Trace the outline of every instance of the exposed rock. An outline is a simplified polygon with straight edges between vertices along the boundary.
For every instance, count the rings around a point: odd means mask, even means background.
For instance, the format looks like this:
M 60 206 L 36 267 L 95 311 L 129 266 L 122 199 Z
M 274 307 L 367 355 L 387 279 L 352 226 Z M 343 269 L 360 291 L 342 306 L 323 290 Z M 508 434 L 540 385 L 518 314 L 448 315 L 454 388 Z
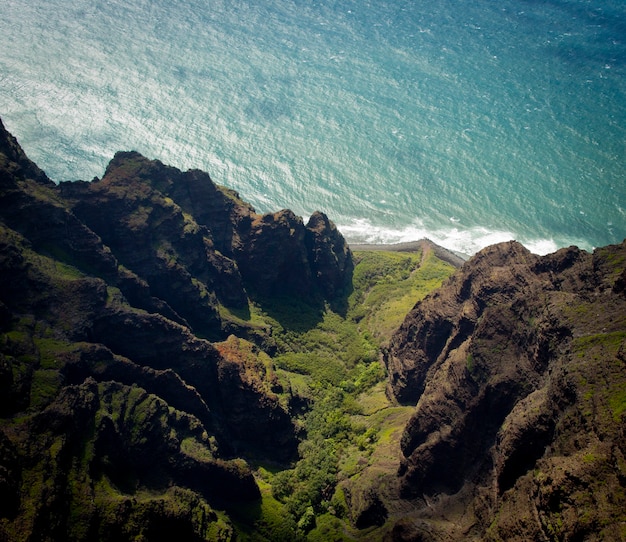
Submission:
M 71 213 L 56 196 L 54 187 L 27 179 L 23 181 L 16 180 L 13 184 L 7 183 L 0 184 L 0 216 L 4 224 L 23 235 L 37 251 L 66 263 L 79 265 L 94 275 L 109 279 L 117 274 L 117 261 L 108 248 L 102 245 L 100 238 L 96 235 Z
M 368 491 L 354 492 L 350 490 L 349 486 L 345 486 L 344 491 L 347 503 L 352 516 L 352 522 L 358 529 L 362 529 L 374 526 L 381 527 L 386 521 L 388 516 L 388 512 L 385 506 L 376 492 L 372 488 Z
M 215 345 L 222 358 L 218 366 L 219 396 L 228 408 L 223 410 L 224 424 L 229 430 L 228 442 L 237 452 L 241 445 L 245 451 L 252 443 L 262 457 L 272 457 L 275 461 L 290 462 L 297 456 L 296 430 L 288 412 L 281 404 L 276 393 L 283 391 L 274 370 L 272 362 L 268 355 L 257 350 L 253 344 L 231 335 L 227 341 Z
M 301 219 L 288 210 L 262 216 L 240 199 L 237 193 L 214 184 L 208 174 L 195 170 L 185 172 L 147 159 L 135 152 L 117 153 L 102 178 L 89 183 L 61 183 L 58 193 L 71 204 L 72 212 L 102 238 L 123 266 L 145 281 L 152 295 L 162 300 L 198 333 L 216 339 L 227 325 L 221 322 L 217 307 L 218 302 L 233 308 L 247 308 L 248 294 L 265 297 L 280 295 L 295 295 L 310 302 L 318 302 L 320 297 L 331 300 L 345 293 L 353 268 L 350 250 L 335 226 L 322 213 L 315 213 L 306 228 Z M 132 294 L 128 286 L 124 293 L 135 299 L 146 293 Z M 142 307 L 157 306 L 144 299 Z M 157 309 L 167 318 L 173 316 Z
M 309 295 L 313 282 L 305 242 L 306 231 L 302 219 L 289 210 L 285 210 L 272 214 L 255 216 L 251 223 L 243 244 L 238 250 L 236 255 L 242 275 L 254 294 L 266 297 L 281 295 Z
M 202 532 L 207 526 L 202 523 L 217 523 L 218 519 L 205 500 L 221 502 L 225 495 L 245 500 L 258 498 L 258 490 L 250 472 L 212 458 L 211 445 L 199 421 L 188 415 L 170 409 L 163 401 L 139 388 L 130 388 L 114 383 L 96 383 L 89 379 L 80 385 L 66 387 L 44 411 L 33 419 L 28 435 L 25 461 L 38 467 L 29 470 L 30 495 L 29 506 L 34 508 L 29 517 L 31 534 L 37 538 L 112 539 L 109 530 L 119 533 L 129 530 L 124 539 L 129 539 L 147 530 L 153 532 L 157 525 L 169 526 L 169 533 L 175 524 L 184 532 L 191 533 L 194 540 L 206 540 Z M 193 512 L 168 501 L 169 488 L 180 484 L 194 489 L 203 496 L 179 490 L 197 510 Z M 123 505 L 121 519 L 137 514 L 144 521 L 129 525 L 111 522 L 110 507 Z M 139 489 L 148 490 L 156 497 L 151 500 L 117 497 L 109 486 L 131 495 Z M 145 517 L 145 507 L 159 506 L 166 516 L 159 520 L 151 514 Z M 192 518 L 198 513 L 206 515 L 205 522 L 197 523 Z M 77 462 L 75 458 L 83 456 L 83 462 Z
M 354 266 L 349 248 L 334 224 L 323 213 L 315 212 L 311 216 L 307 224 L 307 235 L 305 241 L 307 246 L 313 274 L 319 286 L 326 298 L 335 299 L 341 294 L 345 294 L 347 289 L 352 286 L 350 281 Z
M 103 180 L 90 183 L 62 183 L 60 193 L 71 202 L 73 212 L 91 229 L 96 232 L 113 252 L 122 265 L 146 281 L 153 296 L 161 299 L 200 333 L 215 337 L 219 336 L 220 321 L 218 316 L 215 289 L 210 287 L 211 280 L 217 272 L 210 264 L 206 255 L 208 249 L 204 231 L 172 201 L 154 189 L 140 177 L 133 176 L 132 166 L 138 167 L 142 164 L 150 162 L 138 155 L 133 154 L 116 168 L 109 167 Z
M 4 189 L 15 184 L 21 180 L 30 179 L 40 184 L 44 185 L 53 186 L 54 184 L 41 169 L 28 158 L 17 141 L 5 128 L 0 119 L 0 186 Z
M 259 490 L 245 461 L 228 459 L 234 455 L 289 462 L 297 452 L 298 436 L 287 406 L 276 394 L 282 391 L 269 356 L 247 341 L 220 343 L 218 349 L 201 335 L 225 339 L 225 329 L 235 329 L 263 344 L 270 344 L 269 330 L 252 326 L 247 329 L 245 321 L 222 322 L 218 306 L 248 311 L 248 289 L 303 295 L 306 302 L 323 300 L 323 291 L 313 278 L 302 220 L 285 210 L 275 225 L 278 237 L 291 240 L 289 245 L 273 245 L 268 230 L 252 228 L 253 221 L 265 222 L 233 192 L 214 185 L 207 174 L 195 171 L 184 173 L 131 152 L 116 155 L 102 180 L 54 185 L 25 155 L 0 124 L 0 423 L 0 540 L 54 539 L 157 540 L 180 536 L 190 540 L 231 540 L 234 529 L 211 509 L 260 498 Z M 325 247 L 345 257 L 334 279 L 346 283 L 351 272 L 349 250 L 330 222 L 325 223 L 315 261 L 323 261 Z M 238 256 L 249 265 L 248 249 L 264 265 L 264 279 L 298 286 L 285 289 L 258 280 L 251 267 L 248 283 L 239 270 Z M 303 266 L 293 269 L 288 258 L 298 253 Z M 271 270 L 283 257 L 280 270 Z M 299 223 L 297 236 L 290 230 Z
M 398 524 L 396 540 L 415 539 L 482 539 L 486 536 L 496 540 L 582 539 L 601 532 L 610 538 L 620 529 L 618 519 L 625 504 L 625 479 L 623 434 L 624 410 L 621 404 L 626 378 L 623 361 L 619 356 L 625 345 L 626 302 L 618 289 L 626 260 L 626 244 L 598 249 L 592 255 L 572 247 L 544 257 L 534 256 L 516 242 L 486 248 L 470 260 L 440 290 L 416 305 L 392 340 L 385 358 L 389 372 L 389 393 L 402 402 L 416 404 L 415 412 L 406 426 L 401 445 L 405 459 L 399 469 L 402 498 L 417 499 L 413 518 L 420 518 L 407 535 L 406 523 Z M 449 495 L 447 507 L 459 506 L 464 514 L 455 516 L 456 531 L 449 523 L 430 520 L 442 495 Z M 590 505 L 594 512 L 576 512 L 575 502 L 584 502 L 584 510 Z M 592 491 L 583 495 L 584 486 Z

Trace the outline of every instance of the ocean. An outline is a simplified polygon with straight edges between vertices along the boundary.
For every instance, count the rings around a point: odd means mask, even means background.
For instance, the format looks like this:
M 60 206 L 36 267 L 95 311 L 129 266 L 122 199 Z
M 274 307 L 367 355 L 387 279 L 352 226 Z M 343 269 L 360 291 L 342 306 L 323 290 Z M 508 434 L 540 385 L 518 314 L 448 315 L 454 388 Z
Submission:
M 235 189 L 261 213 L 290 208 L 305 218 L 320 209 L 334 221 L 350 243 L 395 243 L 426 237 L 450 249 L 469 254 L 498 241 L 516 239 L 540 255 L 573 244 L 588 250 L 626 238 L 626 3 L 622 0 L 237 0 L 4 0 L 0 22 L 0 117 L 28 154 L 55 181 L 99 178 L 116 150 L 134 150 L 184 170 L 196 168 L 208 171 L 215 182 Z

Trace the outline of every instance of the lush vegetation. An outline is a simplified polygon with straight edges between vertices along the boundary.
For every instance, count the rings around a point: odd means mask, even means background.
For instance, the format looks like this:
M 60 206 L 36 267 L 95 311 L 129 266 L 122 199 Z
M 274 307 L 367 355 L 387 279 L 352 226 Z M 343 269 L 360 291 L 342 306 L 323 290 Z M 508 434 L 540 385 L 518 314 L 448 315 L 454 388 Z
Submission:
M 140 484 L 133 476 L 110 479 L 102 475 L 91 485 L 87 466 L 94 453 L 93 429 L 89 430 L 77 456 L 84 457 L 68 469 L 69 505 L 75 538 L 85 537 L 96 504 L 101 512 L 102 529 L 112 528 L 124 508 L 128 493 L 135 495 L 136 505 L 124 520 L 124 537 L 143 532 L 144 526 L 160 525 L 155 517 L 176 516 L 184 506 L 207 521 L 193 527 L 209 539 L 229 539 L 234 528 L 240 541 L 303 541 L 350 540 L 363 533 L 355 528 L 344 488 L 347 482 L 366 488 L 385 462 L 390 472 L 397 468 L 397 441 L 410 409 L 390 404 L 385 392 L 385 372 L 380 360 L 380 349 L 415 303 L 438 285 L 454 270 L 430 253 L 357 252 L 353 286 L 349 296 L 337 305 L 342 308 L 310 306 L 291 298 L 264 300 L 236 313 L 221 306 L 222 317 L 247 329 L 253 342 L 233 336 L 215 346 L 225 358 L 235 360 L 252 385 L 263 385 L 268 396 L 276 393 L 295 420 L 301 435 L 298 460 L 291 464 L 253 464 L 262 500 L 216 512 L 202 498 L 183 488 L 173 487 L 164 494 L 137 493 Z M 49 313 L 49 324 L 29 316 L 17 321 L 0 339 L 6 351 L 11 353 L 11 365 L 0 369 L 11 372 L 10 379 L 29 401 L 23 405 L 27 413 L 39 412 L 57 397 L 65 384 L 60 372 L 66 360 L 77 358 L 81 346 L 53 332 L 54 325 L 67 329 L 80 320 L 81 308 L 73 305 L 77 297 L 65 294 L 83 282 L 91 280 L 76 269 L 25 249 L 24 253 L 33 269 L 33 276 L 43 284 L 41 298 L 45 304 L 46 295 L 61 299 L 61 310 Z M 128 437 L 129 446 L 140 446 L 143 432 L 169 425 L 163 420 L 173 412 L 140 388 L 118 393 L 100 385 L 101 407 L 96 418 L 107 418 Z M 186 429 L 169 437 L 179 439 L 181 454 L 196 461 L 209 463 L 215 459 L 210 445 Z M 32 502 L 41 502 L 51 480 L 44 462 L 23 473 Z M 120 290 L 111 286 L 97 294 L 112 307 L 124 303 Z M 66 453 L 62 437 L 57 437 L 43 456 L 53 462 Z M 267 353 L 256 346 L 264 341 L 269 345 Z M 14 419 L 15 431 L 26 418 Z
M 385 373 L 380 360 L 380 348 L 415 303 L 441 284 L 454 268 L 431 254 L 372 251 L 357 253 L 352 292 L 347 300 L 345 314 L 336 313 L 329 307 L 322 311 L 293 303 L 291 299 L 251 308 L 251 321 L 271 331 L 278 350 L 272 361 L 285 394 L 299 397 L 304 408 L 295 413 L 304 437 L 299 448 L 299 460 L 293 465 L 257 465 L 257 478 L 263 497 L 259 505 L 233 511 L 241 540 L 333 540 L 352 539 L 353 533 L 341 481 L 358 479 L 373 462 L 389 453 L 390 436 L 399 431 L 406 419 L 406 409 L 392 405 L 385 395 Z

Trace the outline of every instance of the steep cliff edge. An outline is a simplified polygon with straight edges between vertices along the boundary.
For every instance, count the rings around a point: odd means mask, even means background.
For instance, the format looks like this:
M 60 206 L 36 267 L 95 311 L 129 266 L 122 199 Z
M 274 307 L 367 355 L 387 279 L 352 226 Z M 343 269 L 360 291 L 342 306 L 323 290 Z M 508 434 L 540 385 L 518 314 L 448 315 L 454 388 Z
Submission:
M 60 184 L 59 193 L 76 217 L 100 237 L 122 265 L 147 283 L 151 293 L 171 307 L 178 317 L 193 328 L 195 332 L 213 339 L 225 338 L 219 305 L 235 309 L 247 309 L 248 300 L 276 296 L 295 296 L 312 304 L 318 304 L 338 295 L 348 286 L 352 268 L 350 249 L 331 223 L 321 212 L 312 215 L 313 225 L 305 226 L 301 218 L 288 210 L 260 216 L 233 191 L 214 184 L 207 173 L 195 170 L 184 172 L 133 152 L 117 153 L 101 180 Z
M 331 220 L 315 212 L 306 223 L 288 209 L 260 216 L 234 192 L 213 183 L 206 172 L 177 170 L 133 152 L 116 154 L 101 180 L 53 184 L 0 125 L 0 541 L 9 540 L 321 540 L 626 540 L 626 245 L 603 247 L 590 254 L 572 247 L 540 258 L 513 241 L 484 249 L 451 276 L 459 260 L 426 242 L 412 243 L 407 252 L 352 252 Z M 378 361 L 382 350 L 387 374 Z
M 413 512 L 396 523 L 391 540 L 485 540 L 623 540 L 626 503 L 626 299 L 622 282 L 626 265 L 626 244 L 606 247 L 589 254 L 572 247 L 544 257 L 534 256 L 516 242 L 488 247 L 468 261 L 441 289 L 415 306 L 393 338 L 385 358 L 389 373 L 389 392 L 400 402 L 417 405 L 403 433 L 401 447 L 404 458 L 399 469 L 399 495 L 413 504 Z
M 234 329 L 262 344 L 268 331 L 249 321 L 250 300 L 286 295 L 313 306 L 333 301 L 349 284 L 352 268 L 351 252 L 327 217 L 316 212 L 308 227 L 289 210 L 261 217 L 235 193 L 214 184 L 206 173 L 195 171 L 184 173 L 133 153 L 118 153 L 100 181 L 53 184 L 26 155 L 0 122 L 0 540 L 55 539 L 88 540 L 164 540 L 179 536 L 189 540 L 231 540 L 235 532 L 228 519 L 213 510 L 259 499 L 261 492 L 244 457 L 283 463 L 295 459 L 300 437 L 270 359 L 253 343 L 228 335 Z

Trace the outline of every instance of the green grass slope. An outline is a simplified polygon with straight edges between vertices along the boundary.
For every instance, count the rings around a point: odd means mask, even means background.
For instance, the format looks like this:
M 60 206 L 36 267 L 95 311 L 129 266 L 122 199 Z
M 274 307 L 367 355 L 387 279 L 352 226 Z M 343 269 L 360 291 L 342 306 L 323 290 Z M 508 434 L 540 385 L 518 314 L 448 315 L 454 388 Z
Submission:
M 437 258 L 433 252 L 427 249 L 419 252 L 355 251 L 355 266 L 352 291 L 345 304 L 346 309 L 343 315 L 328 308 L 320 312 L 287 299 L 251 307 L 249 319 L 260 329 L 271 330 L 271 342 L 277 348 L 272 360 L 283 391 L 282 399 L 296 417 L 303 436 L 299 449 L 299 460 L 291 465 L 256 465 L 256 476 L 262 495 L 261 503 L 244 507 L 232 513 L 239 539 L 246 541 L 311 541 L 380 539 L 385 528 L 385 514 L 378 515 L 367 500 L 368 486 L 394 483 L 400 455 L 399 440 L 412 408 L 394 405 L 385 394 L 386 373 L 380 361 L 380 350 L 414 304 L 440 285 L 454 270 L 453 266 Z

